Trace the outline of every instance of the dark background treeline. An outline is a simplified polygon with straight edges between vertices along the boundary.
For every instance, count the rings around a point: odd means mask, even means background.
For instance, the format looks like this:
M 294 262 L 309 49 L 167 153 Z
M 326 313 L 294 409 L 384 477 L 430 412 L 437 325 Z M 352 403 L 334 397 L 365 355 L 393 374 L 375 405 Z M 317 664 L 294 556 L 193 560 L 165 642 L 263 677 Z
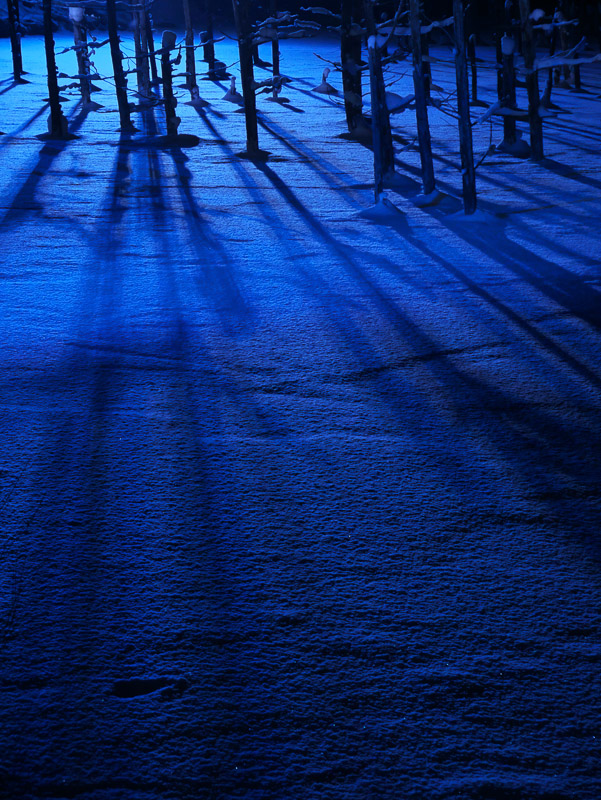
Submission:
M 589 17 L 594 7 L 599 5 L 598 0 L 531 0 L 531 8 L 542 8 L 546 13 L 550 13 L 561 3 L 565 12 Z M 154 13 L 157 24 L 179 27 L 183 24 L 183 14 L 178 0 L 155 0 Z M 495 0 L 472 0 L 471 7 L 473 24 L 483 31 L 493 29 L 495 22 Z M 338 11 L 340 7 L 340 0 L 278 0 L 278 9 L 298 12 L 301 7 L 317 6 L 327 8 L 333 11 Z M 426 14 L 432 19 L 440 19 L 452 13 L 452 0 L 425 0 Z M 229 25 L 234 24 L 230 0 L 214 0 L 215 11 L 222 24 Z M 266 17 L 269 11 L 269 3 L 265 0 L 250 0 L 257 20 Z M 396 0 L 383 0 L 379 5 L 379 13 L 391 15 L 396 7 Z M 204 0 L 192 0 L 198 25 L 202 22 L 201 10 Z M 311 18 L 311 14 L 301 13 L 302 17 Z

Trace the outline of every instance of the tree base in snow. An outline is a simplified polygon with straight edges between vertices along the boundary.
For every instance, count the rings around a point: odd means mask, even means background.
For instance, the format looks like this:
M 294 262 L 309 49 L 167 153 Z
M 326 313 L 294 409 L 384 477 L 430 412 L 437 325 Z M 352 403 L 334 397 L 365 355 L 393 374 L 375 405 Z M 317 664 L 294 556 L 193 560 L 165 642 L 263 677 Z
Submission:
M 184 105 L 188 105 L 197 108 L 205 108 L 211 105 L 208 101 L 204 100 L 202 97 L 198 97 L 185 102 Z
M 436 189 L 428 194 L 419 193 L 417 196 L 413 198 L 413 204 L 418 208 L 426 208 L 436 206 L 447 196 L 442 192 Z
M 476 209 L 476 211 L 470 214 L 466 214 L 465 211 L 460 211 L 452 214 L 446 217 L 446 221 L 449 223 L 462 224 L 467 223 L 477 225 L 479 224 L 489 226 L 493 224 L 500 224 L 500 219 L 496 216 L 480 209 Z
M 371 146 L 373 137 L 371 125 L 367 120 L 363 119 L 363 121 L 358 123 L 352 130 L 339 134 L 337 138 L 340 138 L 349 141 L 356 141 L 363 144 L 367 144 Z
M 187 134 L 177 134 L 175 135 L 169 135 L 146 137 L 128 140 L 127 147 L 133 150 L 137 149 L 154 148 L 158 149 L 181 148 L 185 149 L 195 147 L 202 141 L 198 136 Z
M 238 158 L 255 162 L 264 162 L 268 161 L 271 153 L 260 149 L 256 151 L 242 151 L 235 154 Z
M 35 138 L 41 141 L 46 141 L 65 142 L 80 138 L 76 135 L 71 133 L 64 133 L 60 134 L 51 132 L 40 134 L 35 136 Z
M 395 205 L 391 201 L 385 197 L 381 197 L 375 204 L 357 213 L 356 217 L 380 224 L 392 224 L 405 223 L 405 214 Z
M 409 176 L 395 172 L 389 172 L 383 179 L 383 188 L 401 191 L 408 191 L 415 190 L 415 180 Z
M 521 138 L 518 138 L 512 142 L 504 139 L 496 148 L 498 152 L 504 153 L 519 158 L 529 158 L 531 154 L 531 149 L 529 144 Z

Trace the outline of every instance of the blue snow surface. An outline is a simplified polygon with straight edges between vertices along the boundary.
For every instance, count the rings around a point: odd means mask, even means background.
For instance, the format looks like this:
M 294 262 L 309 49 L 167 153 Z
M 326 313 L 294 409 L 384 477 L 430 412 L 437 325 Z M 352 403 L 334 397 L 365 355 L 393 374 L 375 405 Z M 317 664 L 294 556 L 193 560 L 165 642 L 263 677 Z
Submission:
M 261 146 L 272 154 L 264 165 L 239 158 L 246 132 L 239 108 L 222 100 L 230 82 L 199 81 L 206 108 L 188 106 L 180 88 L 181 133 L 201 139 L 195 148 L 165 143 L 162 107 L 134 113 L 138 133 L 120 137 L 111 81 L 99 80 L 98 112 L 82 111 L 74 89 L 64 89 L 64 108 L 77 139 L 41 142 L 48 114 L 41 39 L 24 39 L 28 85 L 12 85 L 8 42 L 1 42 L 0 126 L 2 261 L 1 275 L 0 794 L 4 800 L 188 800 L 591 800 L 601 797 L 601 555 L 600 548 L 601 278 L 600 64 L 583 67 L 584 94 L 555 90 L 561 113 L 545 122 L 547 159 L 540 165 L 492 150 L 478 170 L 480 213 L 474 222 L 461 219 L 458 128 L 452 112 L 454 75 L 449 48 L 434 48 L 433 75 L 443 110 L 430 109 L 440 203 L 421 209 L 414 111 L 394 116 L 399 178 L 386 197 L 397 208 L 361 217 L 373 202 L 372 156 L 367 146 L 346 140 L 341 98 L 315 93 L 325 62 L 337 56 L 335 39 L 292 41 L 282 45 L 282 69 L 292 77 L 283 106 L 259 96 Z M 474 126 L 476 157 L 503 139 L 500 118 Z M 493 51 L 482 49 L 481 97 L 494 100 Z M 411 69 L 395 66 L 395 93 L 411 94 Z M 219 42 L 217 55 L 236 72 L 235 42 Z M 110 73 L 106 46 L 94 59 L 101 76 Z M 75 72 L 71 54 L 58 56 L 61 72 Z M 70 43 L 66 32 L 57 37 L 57 52 Z M 327 78 L 340 91 L 340 74 Z

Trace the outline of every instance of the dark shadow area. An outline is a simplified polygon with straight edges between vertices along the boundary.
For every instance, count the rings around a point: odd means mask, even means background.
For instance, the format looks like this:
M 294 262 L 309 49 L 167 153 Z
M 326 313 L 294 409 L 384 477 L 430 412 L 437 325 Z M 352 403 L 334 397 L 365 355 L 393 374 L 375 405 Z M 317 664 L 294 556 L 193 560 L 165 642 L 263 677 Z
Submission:
M 0 226 L 10 227 L 22 218 L 24 213 L 33 211 L 44 212 L 43 206 L 36 198 L 36 194 L 39 183 L 50 170 L 55 160 L 69 145 L 72 140 L 53 140 L 47 142 L 39 152 L 38 161 L 14 197 L 5 213 L 0 219 Z M 79 103 L 69 118 L 71 131 L 78 131 L 86 121 L 89 111 L 81 108 L 75 117 L 75 113 L 79 107 Z

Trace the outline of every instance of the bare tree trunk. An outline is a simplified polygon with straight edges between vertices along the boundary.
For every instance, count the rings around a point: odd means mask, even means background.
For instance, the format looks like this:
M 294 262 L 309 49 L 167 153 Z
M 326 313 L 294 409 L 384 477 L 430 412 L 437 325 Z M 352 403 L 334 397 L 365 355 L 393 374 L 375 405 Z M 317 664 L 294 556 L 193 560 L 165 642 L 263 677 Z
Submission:
M 429 101 L 431 96 L 432 76 L 430 55 L 429 42 L 429 34 L 424 34 L 421 38 L 422 59 L 423 67 L 424 85 L 426 96 L 426 100 Z
M 547 82 L 541 100 L 541 105 L 546 108 L 552 108 L 553 104 L 551 99 L 553 84 L 553 68 L 549 68 L 547 72 Z M 557 45 L 557 29 L 554 25 L 551 30 L 549 49 L 549 57 L 553 56 L 555 53 Z
M 177 101 L 174 95 L 173 88 L 173 74 L 171 60 L 171 53 L 175 47 L 176 43 L 176 34 L 170 31 L 164 31 L 162 39 L 161 64 L 163 87 L 163 97 L 166 121 L 167 133 L 168 136 L 177 136 L 180 120 L 176 113 Z
M 471 80 L 471 99 L 472 105 L 479 105 L 478 94 L 477 58 L 476 56 L 475 35 L 471 34 L 468 38 L 467 45 L 467 52 L 470 64 Z
M 503 62 L 502 81 L 502 103 L 505 108 L 510 109 L 515 109 L 517 104 L 514 56 L 515 48 L 515 42 L 511 35 L 504 35 L 502 42 L 502 58 Z M 515 117 L 505 115 L 503 119 L 504 131 L 504 143 L 511 146 L 517 142 L 517 130 Z
M 466 53 L 465 26 L 465 12 L 463 0 L 453 0 L 453 9 L 455 28 L 455 57 L 457 88 L 457 95 L 459 118 L 459 130 L 462 170 L 464 211 L 466 215 L 475 213 L 477 205 L 476 184 L 469 98 L 469 86 Z
M 341 0 L 341 56 L 344 102 L 347 126 L 350 133 L 354 133 L 363 121 L 362 102 L 362 86 L 360 65 L 361 59 L 361 36 L 353 32 L 353 24 L 359 24 L 360 16 L 357 0 Z
M 435 182 L 427 104 L 427 98 L 425 85 L 426 81 L 423 68 L 420 4 L 419 0 L 410 0 L 410 16 L 411 36 L 413 51 L 413 75 L 420 156 L 421 160 L 423 191 L 427 196 L 435 190 Z
M 526 86 L 528 95 L 531 147 L 532 159 L 539 162 L 544 158 L 543 135 L 543 128 L 542 119 L 539 113 L 540 101 L 538 79 L 538 74 L 534 67 L 536 55 L 532 24 L 530 17 L 530 0 L 519 0 L 525 66 L 526 70 Z
M 258 136 L 258 128 L 255 90 L 254 85 L 253 52 L 252 33 L 248 7 L 248 0 L 233 0 L 233 7 L 239 46 L 241 80 L 243 93 L 246 127 L 247 155 L 252 158 L 260 155 Z
M 502 102 L 503 96 L 503 77 L 502 72 L 503 68 L 502 47 L 502 39 L 504 31 L 505 8 L 505 4 L 504 0 L 495 0 L 495 49 L 497 77 L 497 94 L 498 100 Z
M 501 6 L 499 13 L 499 31 L 498 44 L 501 62 L 501 68 L 499 72 L 498 97 L 503 107 L 510 108 L 516 108 L 516 80 L 514 55 L 515 51 L 515 40 L 513 36 L 512 11 L 512 1 L 504 2 L 500 0 Z M 504 134 L 504 144 L 513 145 L 517 140 L 516 119 L 510 116 L 503 116 Z
M 213 4 L 212 0 L 204 0 L 204 25 L 205 29 L 204 40 L 208 43 L 203 46 L 203 51 L 204 59 L 207 63 L 209 68 L 209 76 L 215 79 L 215 50 L 213 42 L 214 36 L 213 13 Z
M 280 46 L 278 30 L 279 23 L 278 20 L 277 0 L 270 0 L 269 9 L 269 16 L 274 19 L 272 25 L 275 31 L 275 36 L 272 40 L 272 74 L 273 78 L 272 89 L 272 95 L 269 99 L 274 102 L 288 102 L 288 99 L 280 97 L 280 93 L 282 88 L 281 76 L 280 57 Z
M 190 5 L 190 0 L 183 0 L 183 5 L 185 24 L 185 41 L 186 63 L 186 88 L 191 92 L 192 100 L 198 99 L 198 89 L 196 73 L 196 68 L 194 44 L 194 31 L 192 21 Z
M 127 93 L 127 81 L 123 67 L 123 56 L 120 47 L 120 41 L 118 32 L 116 12 L 116 0 L 106 0 L 108 32 L 110 44 L 111 57 L 113 66 L 116 93 L 118 105 L 120 121 L 120 126 L 122 131 L 131 131 L 133 128 L 130 115 L 130 108 Z
M 48 123 L 49 134 L 54 138 L 68 138 L 68 126 L 67 121 L 63 114 L 61 104 L 58 82 L 58 75 L 55 57 L 55 47 L 52 24 L 52 0 L 43 0 L 43 17 L 45 50 L 47 69 L 47 79 L 49 95 L 50 115 Z
M 144 31 L 146 46 L 146 50 L 149 56 L 149 61 L 151 80 L 151 84 L 155 86 L 159 84 L 159 79 L 155 53 L 154 37 L 153 22 L 151 14 L 147 6 L 142 12 L 144 20 Z
M 20 83 L 23 72 L 19 10 L 19 4 L 18 0 L 7 0 L 7 4 L 9 28 L 9 33 L 10 37 L 14 80 Z
M 364 9 L 368 39 L 368 52 L 370 79 L 372 127 L 374 162 L 375 196 L 376 203 L 381 200 L 386 176 L 394 172 L 394 153 L 389 113 L 386 99 L 385 86 L 380 51 L 377 44 L 373 0 L 364 0 Z
M 85 10 L 81 7 L 69 7 L 69 17 L 73 27 L 74 42 L 76 49 L 76 55 L 78 67 L 78 75 L 83 106 L 88 108 L 92 106 L 91 96 L 92 86 L 90 72 L 90 66 L 87 35 L 87 31 L 85 23 Z
M 148 52 L 146 45 L 146 22 L 144 16 L 144 10 L 133 10 L 134 38 L 136 62 L 136 71 L 138 90 L 143 101 L 148 101 L 151 95 L 150 84 L 150 78 Z
M 278 36 L 272 40 L 272 72 L 273 76 L 280 76 L 280 49 Z M 270 16 L 276 19 L 277 17 L 277 0 L 270 0 Z M 274 26 L 277 32 L 277 22 L 274 22 Z

